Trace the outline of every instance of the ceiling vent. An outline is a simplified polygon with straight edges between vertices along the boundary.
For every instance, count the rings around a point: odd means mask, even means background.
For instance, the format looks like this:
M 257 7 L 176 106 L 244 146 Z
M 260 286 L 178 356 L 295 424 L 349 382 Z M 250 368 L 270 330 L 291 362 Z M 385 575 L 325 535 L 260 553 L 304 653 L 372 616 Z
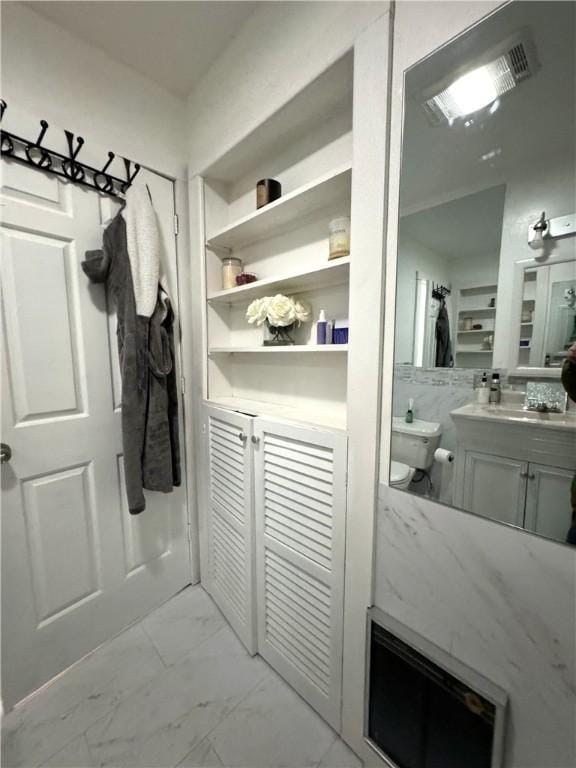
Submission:
M 535 49 L 527 29 L 508 38 L 476 60 L 428 90 L 422 105 L 432 123 L 453 122 L 492 105 L 503 95 L 514 88 L 518 83 L 531 77 L 538 69 Z

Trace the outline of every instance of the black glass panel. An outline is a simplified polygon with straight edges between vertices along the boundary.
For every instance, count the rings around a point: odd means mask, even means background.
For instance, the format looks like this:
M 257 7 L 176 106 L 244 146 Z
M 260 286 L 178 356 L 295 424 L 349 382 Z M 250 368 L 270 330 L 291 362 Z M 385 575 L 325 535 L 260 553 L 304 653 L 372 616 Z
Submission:
M 495 709 L 493 704 L 378 625 L 372 623 L 369 707 L 369 738 L 401 768 L 490 768 L 494 730 Z

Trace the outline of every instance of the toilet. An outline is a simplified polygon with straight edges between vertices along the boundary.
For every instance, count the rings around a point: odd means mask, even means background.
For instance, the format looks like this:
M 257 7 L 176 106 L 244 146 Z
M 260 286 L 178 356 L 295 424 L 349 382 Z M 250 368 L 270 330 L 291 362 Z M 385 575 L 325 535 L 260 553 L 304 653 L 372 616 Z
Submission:
M 414 419 L 412 423 L 407 423 L 403 417 L 393 417 L 391 450 L 390 485 L 395 488 L 404 489 L 408 488 L 417 469 L 422 470 L 428 470 L 434 462 L 434 452 L 439 446 L 442 432 L 440 423 L 426 421 L 419 419 Z

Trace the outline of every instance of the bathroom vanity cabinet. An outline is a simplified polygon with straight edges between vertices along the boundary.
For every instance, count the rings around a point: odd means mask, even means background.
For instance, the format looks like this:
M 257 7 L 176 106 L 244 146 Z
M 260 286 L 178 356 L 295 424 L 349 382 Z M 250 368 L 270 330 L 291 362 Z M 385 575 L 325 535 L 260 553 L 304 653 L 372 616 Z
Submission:
M 456 425 L 458 444 L 456 459 L 454 501 L 455 505 L 471 512 L 515 525 L 559 541 L 564 541 L 571 524 L 571 485 L 576 469 L 576 418 L 567 414 L 526 414 L 520 410 L 516 414 L 504 408 L 468 405 L 451 412 Z
M 345 432 L 239 413 L 205 404 L 203 421 L 206 492 L 208 547 L 208 573 L 203 577 L 205 585 L 250 652 L 259 653 L 334 727 L 339 728 L 340 716 L 343 615 L 347 437 Z
M 566 469 L 467 450 L 463 461 L 465 477 L 462 500 L 458 505 L 469 511 L 522 527 L 554 539 L 564 541 L 571 522 L 570 489 L 574 473 Z

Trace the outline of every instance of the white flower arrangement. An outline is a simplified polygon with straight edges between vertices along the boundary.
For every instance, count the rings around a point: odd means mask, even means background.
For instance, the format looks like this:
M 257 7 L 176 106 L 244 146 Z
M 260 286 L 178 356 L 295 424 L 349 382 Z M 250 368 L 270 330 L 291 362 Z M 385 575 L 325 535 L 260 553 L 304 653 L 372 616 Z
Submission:
M 279 294 L 274 296 L 256 299 L 247 307 L 246 316 L 249 323 L 260 326 L 267 322 L 271 327 L 284 328 L 310 320 L 311 309 L 305 303 L 290 297 Z

